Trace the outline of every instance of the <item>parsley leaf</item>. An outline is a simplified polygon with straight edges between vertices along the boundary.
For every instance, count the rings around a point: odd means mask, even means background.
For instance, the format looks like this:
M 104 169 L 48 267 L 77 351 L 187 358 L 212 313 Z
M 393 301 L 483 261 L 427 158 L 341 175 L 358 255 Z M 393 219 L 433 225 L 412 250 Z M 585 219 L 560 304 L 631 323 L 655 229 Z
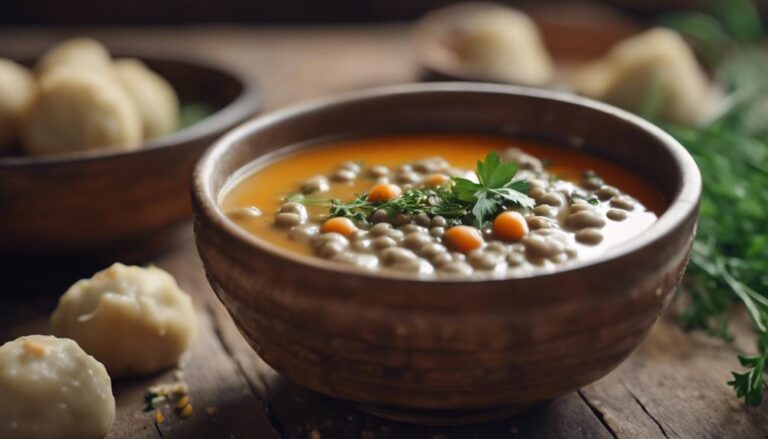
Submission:
M 738 398 L 744 398 L 746 403 L 751 406 L 756 406 L 760 405 L 763 399 L 764 389 L 764 371 L 768 357 L 768 352 L 764 352 L 763 355 L 751 357 L 738 356 L 741 366 L 752 369 L 745 373 L 732 373 L 734 379 L 728 382 L 736 391 Z
M 482 185 L 461 177 L 453 177 L 454 191 L 458 199 L 462 201 L 469 202 L 475 202 L 477 199 L 476 193 L 484 188 Z
M 500 201 L 498 197 L 494 197 L 492 193 L 488 191 L 480 190 L 477 194 L 475 203 L 472 209 L 472 213 L 475 219 L 475 225 L 480 228 L 484 222 L 484 218 L 491 216 L 498 210 L 500 209 L 501 205 Z
M 474 225 L 480 229 L 492 216 L 496 214 L 506 206 L 513 206 L 528 209 L 534 208 L 535 201 L 527 195 L 530 184 L 524 180 L 514 180 L 518 168 L 516 162 L 502 162 L 497 152 L 493 151 L 488 153 L 485 159 L 477 162 L 477 168 L 476 172 L 479 184 L 464 178 L 453 178 L 454 189 L 459 200 L 475 203 L 472 209 L 472 214 L 474 218 Z
M 489 191 L 494 194 L 499 196 L 508 202 L 509 204 L 521 207 L 527 209 L 532 209 L 535 205 L 535 201 L 523 192 L 507 187 L 496 189 L 490 189 Z

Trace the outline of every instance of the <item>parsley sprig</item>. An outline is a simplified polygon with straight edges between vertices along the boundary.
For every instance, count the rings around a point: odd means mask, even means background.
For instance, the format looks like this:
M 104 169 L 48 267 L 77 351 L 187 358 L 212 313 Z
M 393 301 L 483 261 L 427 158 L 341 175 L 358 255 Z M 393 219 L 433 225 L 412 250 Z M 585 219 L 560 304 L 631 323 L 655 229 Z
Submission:
M 457 199 L 464 202 L 473 204 L 471 211 L 474 218 L 474 226 L 481 227 L 491 217 L 502 209 L 504 205 L 509 205 L 527 209 L 533 208 L 535 203 L 533 199 L 527 195 L 530 185 L 527 180 L 514 179 L 518 169 L 517 164 L 513 162 L 502 163 L 496 152 L 490 152 L 486 157 L 485 161 L 478 161 L 476 172 L 479 182 L 475 182 L 461 177 L 453 177 L 454 191 Z
M 358 223 L 368 223 L 376 210 L 384 210 L 391 219 L 401 214 L 410 215 L 424 213 L 432 217 L 438 215 L 444 217 L 449 225 L 472 224 L 480 228 L 507 207 L 516 207 L 526 209 L 534 208 L 535 201 L 526 194 L 530 185 L 525 179 L 516 179 L 518 167 L 515 162 L 502 162 L 497 152 L 492 151 L 482 160 L 478 161 L 476 171 L 478 182 L 459 177 L 452 178 L 448 184 L 434 188 L 412 188 L 404 192 L 400 197 L 384 202 L 369 202 L 367 193 L 360 194 L 353 200 L 346 202 L 335 199 L 318 200 L 299 195 L 288 197 L 288 201 L 297 201 L 307 205 L 327 207 L 331 217 L 347 217 Z
M 728 382 L 735 390 L 739 398 L 744 398 L 747 405 L 756 406 L 762 403 L 763 395 L 763 389 L 766 384 L 764 374 L 768 361 L 768 336 L 764 332 L 759 341 L 759 354 L 754 356 L 737 356 L 742 367 L 748 368 L 748 372 L 742 373 L 732 372 L 733 380 Z
M 705 177 L 698 233 L 681 291 L 689 303 L 679 317 L 685 329 L 702 329 L 728 340 L 733 340 L 728 323 L 728 311 L 739 301 L 745 306 L 758 337 L 757 352 L 753 355 L 740 355 L 739 362 L 747 371 L 732 373 L 733 379 L 728 382 L 748 405 L 756 406 L 762 402 L 768 381 L 768 268 L 768 128 L 765 117 L 768 108 L 768 53 L 758 45 L 766 36 L 758 11 L 749 0 L 720 0 L 712 15 L 700 13 L 677 13 L 665 18 L 664 23 L 688 37 L 709 64 L 726 93 L 725 106 L 717 118 L 703 128 L 695 129 L 666 124 L 661 125 L 679 140 L 691 152 Z

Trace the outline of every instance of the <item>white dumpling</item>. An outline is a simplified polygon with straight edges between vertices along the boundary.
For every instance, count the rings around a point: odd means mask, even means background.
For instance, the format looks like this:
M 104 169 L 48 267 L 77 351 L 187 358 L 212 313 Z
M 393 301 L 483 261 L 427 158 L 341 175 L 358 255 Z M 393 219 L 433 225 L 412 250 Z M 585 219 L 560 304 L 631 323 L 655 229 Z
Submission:
M 10 60 L 0 58 L 0 152 L 15 144 L 17 139 L 22 116 L 29 104 L 35 91 L 35 82 L 31 73 L 24 67 Z
M 102 362 L 113 377 L 148 374 L 174 367 L 189 346 L 196 331 L 196 321 L 193 307 L 190 297 L 180 289 L 172 276 L 159 268 L 130 266 L 117 263 L 90 278 L 77 281 L 60 299 L 59 304 L 51 319 L 54 334 L 74 339 L 87 352 Z
M 162 77 L 148 68 L 141 61 L 134 59 L 121 59 L 114 62 L 114 72 L 121 85 L 131 98 L 137 109 L 142 121 L 144 139 L 150 139 L 170 133 L 177 129 L 179 121 L 179 103 L 178 98 L 172 86 Z
M 52 47 L 40 57 L 35 67 L 37 75 L 46 75 L 61 67 L 65 66 L 91 70 L 105 70 L 110 68 L 111 62 L 111 57 L 108 50 L 100 43 L 94 39 L 81 37 L 67 40 Z
M 0 346 L 0 437 L 8 439 L 58 438 L 89 439 L 101 438 L 107 435 L 115 419 L 115 401 L 112 393 L 110 377 L 102 364 L 86 353 L 72 340 L 40 335 L 32 335 L 19 338 Z
M 706 121 L 714 113 L 718 94 L 699 65 L 692 51 L 680 35 L 670 30 L 656 28 L 620 42 L 602 59 L 584 68 L 577 77 L 577 89 L 581 94 L 616 105 L 635 112 L 641 112 L 648 101 L 655 96 L 659 99 L 658 108 L 663 118 L 669 121 L 685 125 L 697 125 Z
M 468 4 L 474 8 L 462 15 L 456 27 L 449 36 L 448 43 L 464 68 L 475 72 L 479 75 L 500 81 L 532 85 L 538 85 L 550 82 L 554 72 L 553 63 L 544 44 L 537 26 L 526 14 L 510 8 L 494 5 L 485 5 L 475 8 L 474 4 Z
M 127 94 L 114 79 L 99 72 L 89 72 L 68 68 L 55 71 L 43 77 L 40 81 L 37 93 L 29 107 L 22 128 L 22 141 L 25 151 L 31 155 L 44 155 L 107 148 L 122 150 L 134 150 L 142 145 L 142 132 L 141 121 L 137 110 Z

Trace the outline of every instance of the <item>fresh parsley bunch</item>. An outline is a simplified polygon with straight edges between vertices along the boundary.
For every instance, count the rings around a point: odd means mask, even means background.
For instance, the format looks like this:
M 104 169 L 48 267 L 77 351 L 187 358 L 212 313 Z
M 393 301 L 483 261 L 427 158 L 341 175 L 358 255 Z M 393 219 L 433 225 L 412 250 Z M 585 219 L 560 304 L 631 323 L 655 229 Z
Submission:
M 700 130 L 665 124 L 660 124 L 681 142 L 691 153 L 702 171 L 704 187 L 698 233 L 681 291 L 690 304 L 679 316 L 684 329 L 703 329 L 728 340 L 733 339 L 728 326 L 728 311 L 739 301 L 746 307 L 758 335 L 757 354 L 739 356 L 740 364 L 748 370 L 742 373 L 734 372 L 730 384 L 747 404 L 755 406 L 762 402 L 766 383 L 766 367 L 768 363 L 768 75 L 768 51 L 756 44 L 766 36 L 759 14 L 749 0 L 722 0 L 716 4 L 713 16 L 695 12 L 674 14 L 663 20 L 665 24 L 688 37 L 709 64 L 726 93 L 724 108 L 716 119 Z

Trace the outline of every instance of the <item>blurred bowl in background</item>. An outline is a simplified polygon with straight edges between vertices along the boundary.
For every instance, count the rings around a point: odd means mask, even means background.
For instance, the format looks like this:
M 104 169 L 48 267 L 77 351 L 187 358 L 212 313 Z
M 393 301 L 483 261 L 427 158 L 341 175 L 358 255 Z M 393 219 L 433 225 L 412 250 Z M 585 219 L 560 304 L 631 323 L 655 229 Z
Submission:
M 9 156 L 0 158 L 0 255 L 108 255 L 121 248 L 151 237 L 161 236 L 163 231 L 190 217 L 188 180 L 197 159 L 209 145 L 223 133 L 256 114 L 261 104 L 256 84 L 237 72 L 199 60 L 144 57 L 128 54 L 145 62 L 148 67 L 169 81 L 177 92 L 182 106 L 181 118 L 182 128 L 174 133 L 146 141 L 142 148 L 127 152 L 105 149 L 43 157 Z
M 610 8 L 598 7 L 585 8 L 590 12 L 585 14 L 583 7 L 570 8 L 562 5 L 556 10 L 543 5 L 521 10 L 535 22 L 542 44 L 554 63 L 554 76 L 548 81 L 537 84 L 519 80 L 506 79 L 463 64 L 451 46 L 452 34 L 470 21 L 468 17 L 483 15 L 495 16 L 497 11 L 510 11 L 505 5 L 481 2 L 466 2 L 447 6 L 431 11 L 416 22 L 413 32 L 414 49 L 417 63 L 421 69 L 422 79 L 436 81 L 452 80 L 497 82 L 531 86 L 550 86 L 560 84 L 572 67 L 591 61 L 603 55 L 616 43 L 638 32 L 642 28 Z M 496 53 L 501 56 L 503 51 Z

